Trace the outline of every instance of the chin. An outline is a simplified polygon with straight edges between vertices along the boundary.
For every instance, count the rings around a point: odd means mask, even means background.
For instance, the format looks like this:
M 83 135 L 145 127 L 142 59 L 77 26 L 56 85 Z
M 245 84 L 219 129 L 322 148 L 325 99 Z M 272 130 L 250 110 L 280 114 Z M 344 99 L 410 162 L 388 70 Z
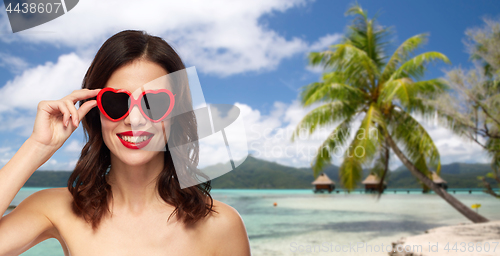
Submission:
M 153 158 L 149 159 L 146 159 L 146 161 L 143 157 L 143 159 L 126 159 L 125 161 L 122 159 L 121 159 L 124 164 L 128 166 L 141 166 L 147 164 Z
M 154 153 L 152 152 L 148 152 L 140 150 L 138 150 L 134 152 L 116 152 L 119 154 L 113 154 L 116 159 L 125 164 L 131 166 L 138 166 L 143 165 L 153 160 L 155 155 L 150 153 Z

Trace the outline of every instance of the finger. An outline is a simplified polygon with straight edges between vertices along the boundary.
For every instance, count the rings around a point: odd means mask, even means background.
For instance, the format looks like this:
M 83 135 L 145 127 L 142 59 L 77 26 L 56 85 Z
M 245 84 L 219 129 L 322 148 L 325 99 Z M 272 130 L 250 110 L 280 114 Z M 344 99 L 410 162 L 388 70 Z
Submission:
M 79 116 L 76 108 L 73 102 L 69 100 L 66 100 L 64 101 L 71 114 L 71 118 L 73 123 L 75 127 L 77 127 L 79 122 Z
M 63 125 L 66 126 L 66 119 L 69 119 L 70 113 L 69 111 L 63 102 L 59 101 L 41 101 L 38 105 L 37 112 L 37 116 L 39 112 L 40 114 L 44 112 L 48 114 L 50 116 L 59 117 L 63 114 Z
M 65 103 L 61 101 L 57 101 L 56 105 L 61 113 L 63 114 L 63 124 L 66 128 L 68 126 L 70 117 L 70 112 Z
M 79 107 L 78 111 L 79 117 L 79 121 L 81 121 L 88 112 L 93 108 L 97 106 L 97 101 L 95 100 L 91 100 L 86 102 L 81 106 Z
M 80 90 L 76 90 L 72 92 L 72 93 L 65 97 L 73 102 L 73 104 L 76 104 L 76 102 L 97 96 L 97 95 L 101 89 L 91 89 L 93 90 L 86 89 L 82 89 Z

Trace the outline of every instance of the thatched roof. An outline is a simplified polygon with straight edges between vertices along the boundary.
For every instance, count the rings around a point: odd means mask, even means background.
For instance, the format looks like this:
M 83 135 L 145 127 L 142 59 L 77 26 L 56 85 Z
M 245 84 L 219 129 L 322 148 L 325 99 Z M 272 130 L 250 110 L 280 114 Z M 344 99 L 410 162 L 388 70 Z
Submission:
M 432 179 L 434 183 L 438 184 L 447 183 L 445 180 L 443 180 L 440 176 L 439 177 L 435 171 L 432 171 Z
M 365 185 L 378 184 L 380 183 L 380 178 L 375 174 L 371 174 L 369 175 L 368 175 L 362 183 L 363 184 Z M 385 180 L 384 183 L 385 184 L 386 184 Z
M 336 184 L 331 180 L 330 180 L 328 176 L 324 173 L 321 173 L 317 178 L 316 180 L 311 183 L 314 185 L 323 185 Z

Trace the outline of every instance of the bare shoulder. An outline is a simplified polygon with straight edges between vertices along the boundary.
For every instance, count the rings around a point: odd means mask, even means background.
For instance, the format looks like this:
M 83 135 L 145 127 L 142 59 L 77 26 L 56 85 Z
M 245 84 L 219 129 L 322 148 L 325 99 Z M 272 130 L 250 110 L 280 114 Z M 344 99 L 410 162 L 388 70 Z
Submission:
M 236 225 L 243 224 L 242 219 L 238 211 L 229 205 L 214 199 L 213 202 L 213 209 L 218 213 L 213 213 L 212 218 L 211 217 L 212 224 L 219 225 Z
M 51 188 L 49 189 L 44 189 L 36 192 L 32 194 L 20 203 L 20 207 L 22 205 L 25 207 L 37 207 L 50 209 L 51 206 L 55 206 L 72 199 L 71 196 L 67 188 Z
M 27 203 L 39 205 L 41 207 L 49 209 L 56 207 L 64 206 L 72 201 L 72 197 L 70 193 L 67 188 L 49 188 L 51 189 L 46 189 L 38 191 L 34 193 L 24 200 L 23 202 L 26 201 Z
M 50 188 L 41 190 L 34 193 L 33 195 L 49 197 L 56 197 L 60 199 L 64 197 L 71 197 L 71 195 L 67 187 L 60 187 L 56 188 Z
M 212 213 L 207 222 L 205 227 L 208 233 L 208 236 L 212 244 L 217 245 L 216 255 L 250 255 L 250 251 L 248 237 L 244 223 L 238 211 L 232 207 L 224 203 L 217 200 L 213 200 L 213 208 L 217 213 Z
M 62 212 L 67 212 L 69 199 L 69 192 L 65 192 L 64 189 L 46 189 L 34 193 L 25 199 L 11 212 L 0 219 L 0 242 L 0 255 L 18 255 L 40 242 L 52 237 L 60 239 L 58 230 L 55 224 L 62 219 Z
M 34 193 L 20 203 L 19 207 L 22 207 L 32 209 L 44 214 L 50 221 L 57 220 L 61 216 L 71 209 L 72 196 L 71 195 L 67 188 L 51 188 L 38 191 Z

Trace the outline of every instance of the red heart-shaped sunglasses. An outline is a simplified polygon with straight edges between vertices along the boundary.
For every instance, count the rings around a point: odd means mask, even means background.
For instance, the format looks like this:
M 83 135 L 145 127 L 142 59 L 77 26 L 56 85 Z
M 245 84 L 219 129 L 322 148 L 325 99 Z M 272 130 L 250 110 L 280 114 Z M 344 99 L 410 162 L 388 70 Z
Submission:
M 175 94 L 166 89 L 150 90 L 146 90 L 142 92 L 138 99 L 134 99 L 131 92 L 127 90 L 107 87 L 100 90 L 97 96 L 97 104 L 100 111 L 110 120 L 116 122 L 121 120 L 127 116 L 135 105 L 138 106 L 143 116 L 144 116 L 149 120 L 153 122 L 159 122 L 170 114 L 175 104 Z

